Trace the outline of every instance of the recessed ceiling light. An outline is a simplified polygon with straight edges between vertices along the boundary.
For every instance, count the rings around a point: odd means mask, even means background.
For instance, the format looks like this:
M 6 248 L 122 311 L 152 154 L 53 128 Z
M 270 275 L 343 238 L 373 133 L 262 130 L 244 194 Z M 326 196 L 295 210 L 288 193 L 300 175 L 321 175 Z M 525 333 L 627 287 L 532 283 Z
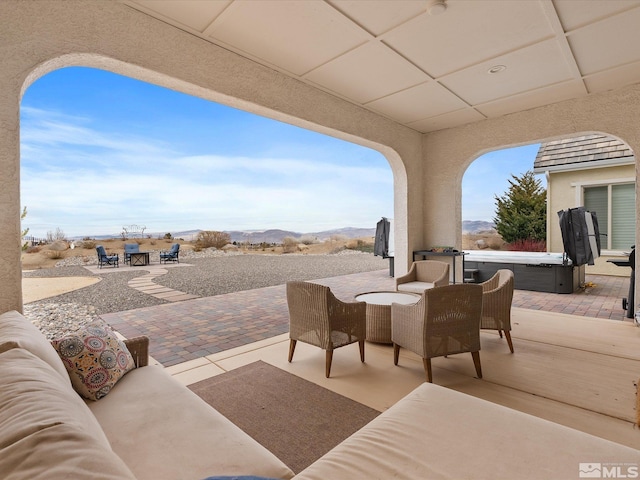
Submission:
M 490 68 L 489 67 L 488 73 L 491 74 L 495 74 L 500 73 L 506 70 L 507 67 L 504 65 L 495 65 Z
M 427 11 L 429 15 L 433 16 L 438 15 L 446 11 L 447 7 L 445 0 L 430 0 L 427 6 Z

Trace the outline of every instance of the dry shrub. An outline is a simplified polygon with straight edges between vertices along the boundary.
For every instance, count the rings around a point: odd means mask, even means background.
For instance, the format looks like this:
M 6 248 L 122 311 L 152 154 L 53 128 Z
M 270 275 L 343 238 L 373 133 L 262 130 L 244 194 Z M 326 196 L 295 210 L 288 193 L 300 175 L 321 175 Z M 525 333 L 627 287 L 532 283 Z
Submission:
M 41 251 L 41 247 L 39 246 L 30 246 L 26 248 L 26 253 L 37 253 Z
M 207 248 L 214 247 L 219 249 L 232 242 L 229 234 L 224 232 L 214 231 L 200 231 L 197 236 L 195 243 L 195 247 L 201 250 Z
M 91 250 L 96 248 L 96 241 L 90 240 L 84 240 L 81 245 L 83 249 L 91 249 Z
M 297 251 L 298 244 L 298 240 L 292 237 L 285 237 L 283 240 L 282 244 L 283 248 L 283 253 L 293 253 Z

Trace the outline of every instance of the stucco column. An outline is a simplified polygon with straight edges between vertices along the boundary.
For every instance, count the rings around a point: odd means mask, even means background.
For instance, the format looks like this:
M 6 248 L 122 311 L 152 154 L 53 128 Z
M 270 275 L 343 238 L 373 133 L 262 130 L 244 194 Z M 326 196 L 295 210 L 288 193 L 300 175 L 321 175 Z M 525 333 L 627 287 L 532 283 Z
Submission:
M 2 76 L 0 80 L 0 218 L 0 244 L 2 248 L 0 259 L 0 313 L 12 310 L 22 311 L 22 298 L 20 232 L 20 172 L 19 149 L 19 112 L 20 88 L 14 77 Z

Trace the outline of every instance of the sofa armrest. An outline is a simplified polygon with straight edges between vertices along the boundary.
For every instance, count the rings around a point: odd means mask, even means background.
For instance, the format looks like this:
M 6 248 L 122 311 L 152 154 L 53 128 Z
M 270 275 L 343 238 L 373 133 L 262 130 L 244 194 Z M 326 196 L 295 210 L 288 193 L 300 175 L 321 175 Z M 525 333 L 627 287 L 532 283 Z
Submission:
M 148 352 L 149 342 L 149 338 L 146 336 L 140 336 L 129 339 L 125 339 L 124 342 L 132 356 L 134 360 L 136 368 L 143 367 L 148 365 L 148 360 L 149 356 Z

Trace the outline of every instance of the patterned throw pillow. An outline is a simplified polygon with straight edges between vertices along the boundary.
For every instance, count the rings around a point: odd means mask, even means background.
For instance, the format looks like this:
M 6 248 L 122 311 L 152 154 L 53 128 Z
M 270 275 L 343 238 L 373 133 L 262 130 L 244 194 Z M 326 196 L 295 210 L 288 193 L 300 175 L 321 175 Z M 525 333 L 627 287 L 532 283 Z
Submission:
M 111 328 L 102 321 L 98 320 L 89 324 L 79 331 L 63 338 L 52 340 L 52 344 L 62 360 L 70 377 L 74 389 L 85 398 L 92 400 L 98 400 L 107 395 L 113 386 L 129 371 L 134 368 L 134 360 L 124 343 L 119 340 Z

